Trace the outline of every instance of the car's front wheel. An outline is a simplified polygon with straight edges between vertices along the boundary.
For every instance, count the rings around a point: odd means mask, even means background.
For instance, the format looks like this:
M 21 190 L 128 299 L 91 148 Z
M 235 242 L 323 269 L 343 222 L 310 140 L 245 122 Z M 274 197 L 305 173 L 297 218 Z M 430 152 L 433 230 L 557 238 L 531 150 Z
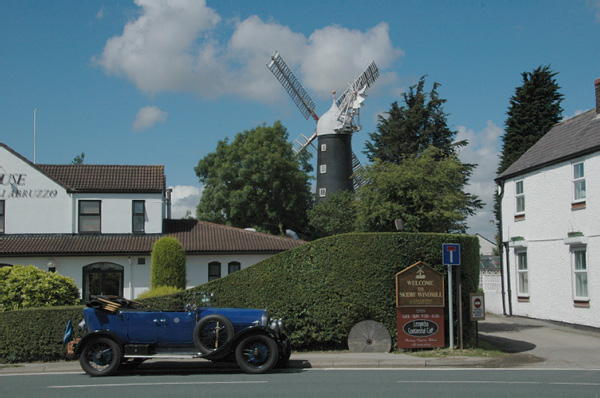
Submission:
M 120 345 L 110 338 L 101 337 L 88 342 L 82 349 L 79 359 L 82 369 L 91 376 L 107 376 L 113 374 L 117 369 L 121 363 L 122 351 Z
M 237 363 L 244 372 L 254 374 L 258 374 L 267 372 L 275 367 L 279 358 L 279 355 L 277 343 L 270 337 L 266 335 L 258 334 L 244 338 L 237 346 L 235 353 Z

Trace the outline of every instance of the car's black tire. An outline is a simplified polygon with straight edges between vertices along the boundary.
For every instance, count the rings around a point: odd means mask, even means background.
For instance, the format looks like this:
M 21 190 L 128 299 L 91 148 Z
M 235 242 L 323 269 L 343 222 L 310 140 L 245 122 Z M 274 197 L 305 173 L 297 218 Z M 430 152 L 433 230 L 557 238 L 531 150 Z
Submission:
M 203 354 L 208 354 L 218 349 L 231 340 L 235 334 L 234 328 L 231 322 L 225 316 L 214 314 L 201 318 L 194 328 L 193 339 L 195 347 Z
M 100 376 L 107 376 L 113 374 L 118 368 L 122 360 L 122 350 L 119 344 L 110 338 L 104 337 L 101 337 L 88 341 L 82 349 L 79 359 L 82 369 L 88 374 L 95 377 Z
M 271 337 L 261 334 L 254 334 L 243 339 L 236 347 L 235 354 L 237 363 L 244 372 L 252 374 L 258 374 L 267 372 L 274 368 L 279 359 L 279 352 L 277 344 Z

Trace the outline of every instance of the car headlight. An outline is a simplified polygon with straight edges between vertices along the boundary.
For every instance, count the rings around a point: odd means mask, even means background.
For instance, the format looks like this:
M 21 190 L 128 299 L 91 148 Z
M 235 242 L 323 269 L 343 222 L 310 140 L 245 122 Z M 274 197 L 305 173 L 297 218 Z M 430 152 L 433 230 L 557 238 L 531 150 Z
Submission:
M 284 327 L 282 319 L 275 319 L 271 321 L 270 327 L 277 335 L 281 335 L 283 333 L 284 329 Z

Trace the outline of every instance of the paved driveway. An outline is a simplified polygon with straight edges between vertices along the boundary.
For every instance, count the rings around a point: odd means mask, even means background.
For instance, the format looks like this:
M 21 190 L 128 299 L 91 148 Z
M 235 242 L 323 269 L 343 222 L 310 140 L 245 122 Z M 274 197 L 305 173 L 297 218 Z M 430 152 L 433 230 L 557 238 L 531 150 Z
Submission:
M 592 369 L 600 369 L 600 331 L 594 330 L 577 329 L 549 322 L 516 317 L 503 317 L 488 314 L 485 321 L 479 321 L 480 339 L 489 341 L 501 347 L 506 351 L 515 353 L 517 355 L 511 355 L 512 360 L 521 360 L 521 366 L 530 367 L 557 368 Z

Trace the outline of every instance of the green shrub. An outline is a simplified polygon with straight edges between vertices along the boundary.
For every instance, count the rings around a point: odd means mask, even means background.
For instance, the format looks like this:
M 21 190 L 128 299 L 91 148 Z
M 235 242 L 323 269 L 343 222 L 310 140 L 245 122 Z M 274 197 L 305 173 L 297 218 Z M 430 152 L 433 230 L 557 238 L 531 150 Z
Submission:
M 32 265 L 25 266 L 21 265 L 16 265 L 12 267 L 3 267 L 0 276 L 0 306 L 3 311 L 16 310 L 26 308 L 73 305 L 79 303 L 79 290 L 73 279 L 54 273 L 44 271 Z
M 0 363 L 9 363 L 43 361 L 54 361 L 66 358 L 66 349 L 62 344 L 66 324 L 70 319 L 73 325 L 74 337 L 82 337 L 83 333 L 77 325 L 83 320 L 83 306 L 72 306 L 68 307 L 59 307 L 28 309 L 0 312 Z
M 159 239 L 154 244 L 151 256 L 152 265 L 151 268 L 151 288 L 154 289 L 163 286 L 170 286 L 178 288 L 182 290 L 186 288 L 186 262 L 185 251 L 182 245 L 176 238 L 167 236 Z
M 167 286 L 160 286 L 143 292 L 137 296 L 137 300 L 141 300 L 149 298 L 174 294 L 183 290 L 175 287 Z

